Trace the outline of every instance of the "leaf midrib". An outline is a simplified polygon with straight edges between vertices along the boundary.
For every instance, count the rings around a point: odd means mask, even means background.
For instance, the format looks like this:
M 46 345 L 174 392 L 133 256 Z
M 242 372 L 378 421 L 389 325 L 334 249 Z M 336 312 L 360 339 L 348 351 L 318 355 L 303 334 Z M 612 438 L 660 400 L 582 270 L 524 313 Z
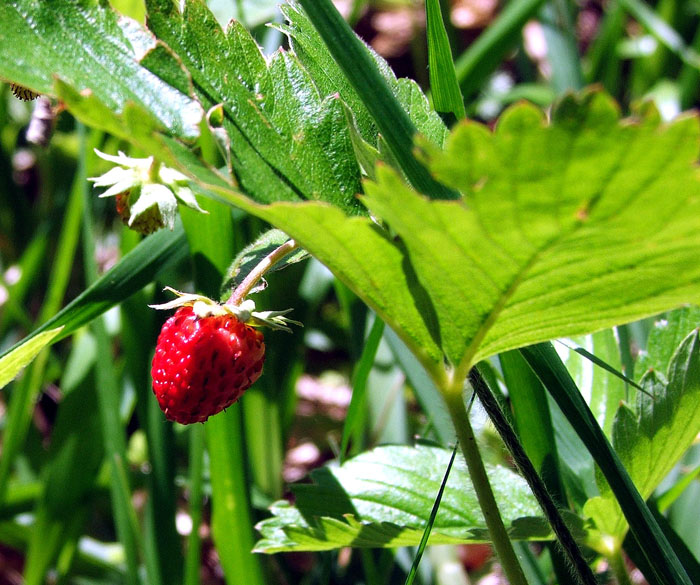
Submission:
M 517 273 L 506 290 L 499 297 L 493 309 L 482 322 L 467 348 L 457 368 L 458 375 L 455 380 L 461 379 L 462 372 L 465 375 L 473 365 L 474 356 L 478 354 L 482 342 L 501 314 L 507 303 L 515 294 L 520 284 L 524 281 L 527 274 L 537 263 L 542 256 L 556 246 L 582 229 L 586 229 L 587 223 L 584 219 L 572 224 L 571 228 L 561 233 L 546 242 L 535 251 L 527 262 Z M 589 217 L 593 212 L 601 200 L 606 186 L 610 184 L 610 179 L 622 168 L 630 155 L 631 149 L 624 150 L 624 154 L 609 171 L 607 179 L 601 183 L 601 188 L 585 203 Z M 622 204 L 602 218 L 597 218 L 597 222 L 608 222 L 613 217 L 626 209 L 643 193 L 660 178 L 659 173 L 652 173 Z M 657 164 L 657 168 L 663 168 L 669 160 L 675 158 L 674 149 L 667 149 L 667 158 Z M 639 138 L 639 134 L 629 134 L 630 143 Z M 570 153 L 573 149 L 573 142 L 566 147 Z

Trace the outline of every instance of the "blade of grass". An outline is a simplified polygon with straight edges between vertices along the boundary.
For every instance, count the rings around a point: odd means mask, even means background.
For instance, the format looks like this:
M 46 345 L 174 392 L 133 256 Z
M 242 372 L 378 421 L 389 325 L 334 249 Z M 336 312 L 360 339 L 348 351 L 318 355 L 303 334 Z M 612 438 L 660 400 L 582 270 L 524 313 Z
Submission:
M 700 583 L 700 564 L 697 559 L 697 553 L 690 550 L 688 544 L 674 529 L 667 518 L 655 508 L 651 508 L 652 513 L 677 554 L 690 578 L 693 583 Z M 653 573 L 643 552 L 644 542 L 640 543 L 631 532 L 626 535 L 623 547 L 625 552 L 644 574 Z M 692 518 L 695 514 L 696 508 L 693 504 L 691 515 Z M 650 585 L 657 585 L 656 580 L 649 580 Z
M 679 479 L 668 489 L 662 494 L 658 498 L 656 503 L 658 508 L 661 513 L 665 513 L 667 510 L 675 501 L 696 479 L 700 477 L 700 464 L 693 469 L 693 470 L 686 473 Z
M 644 543 L 644 553 L 660 582 L 666 585 L 691 585 L 692 583 L 679 560 L 649 509 L 632 482 L 630 477 L 594 417 L 550 342 L 528 347 L 521 350 L 524 357 L 588 448 L 611 487 L 630 526 L 637 539 Z
M 511 401 L 515 428 L 524 449 L 536 470 L 540 473 L 545 484 L 560 506 L 565 502 L 563 486 L 561 484 L 558 468 L 559 456 L 557 452 L 553 427 L 545 390 L 541 383 L 518 352 L 513 350 L 499 355 L 501 367 Z
M 384 322 L 375 315 L 373 323 L 367 338 L 360 358 L 356 363 L 353 378 L 353 386 L 351 399 L 343 428 L 339 458 L 341 464 L 348 451 L 349 443 L 364 419 L 364 415 L 366 400 L 367 381 L 375 359 L 378 347 L 384 331 Z
M 243 423 L 241 402 L 235 404 L 225 412 L 209 419 L 205 427 L 207 451 L 209 455 L 212 497 L 212 511 L 211 526 L 213 538 L 227 582 L 231 585 L 263 585 L 264 581 L 260 557 L 251 553 L 254 544 L 252 515 L 249 502 L 246 457 L 245 431 Z M 184 212 L 183 219 L 190 246 L 196 285 L 198 289 L 214 298 L 218 298 L 222 277 L 231 259 L 234 240 L 233 226 L 230 212 L 219 202 L 201 200 L 201 204 L 209 211 L 209 215 Z M 188 543 L 194 548 L 188 549 L 187 570 L 190 579 L 193 567 L 196 543 L 193 538 Z M 193 532 L 199 530 L 193 519 Z M 191 456 L 197 457 L 197 452 L 191 451 Z M 194 505 L 200 505 L 201 497 Z M 191 498 L 197 495 L 190 492 Z
M 147 295 L 141 290 L 121 304 L 121 340 L 125 367 L 123 377 L 134 388 L 136 395 L 136 411 L 141 427 L 146 433 L 148 459 L 151 469 L 145 478 L 146 502 L 143 514 L 144 562 L 149 585 L 162 585 L 166 583 L 180 582 L 182 565 L 179 561 L 181 544 L 175 528 L 176 500 L 174 439 L 172 425 L 164 423 L 162 413 L 153 397 L 150 376 L 150 362 L 157 325 L 154 313 L 148 306 Z M 128 248 L 130 230 L 124 230 L 122 237 L 122 248 Z
M 265 585 L 259 557 L 251 553 L 255 543 L 252 527 L 252 516 L 250 511 L 245 456 L 246 451 L 240 404 L 236 403 L 225 412 L 209 419 L 206 424 L 207 445 L 210 461 L 212 497 L 212 516 L 211 523 L 212 533 L 228 585 Z
M 146 239 L 132 252 L 85 290 L 65 307 L 41 325 L 30 334 L 0 355 L 0 370 L 5 371 L 9 362 L 14 359 L 15 352 L 22 351 L 22 346 L 43 332 L 62 327 L 61 331 L 51 341 L 58 341 L 66 337 L 85 324 L 127 298 L 147 284 L 159 273 L 166 270 L 184 258 L 187 250 L 186 241 L 180 227 L 177 223 L 175 231 L 162 230 Z M 0 478 L 0 493 L 2 483 Z
M 678 82 L 680 87 L 680 100 L 682 109 L 686 110 L 694 105 L 700 93 L 700 72 L 697 67 L 684 63 L 678 78 Z M 692 50 L 700 54 L 700 28 L 697 29 L 692 41 Z
M 200 577 L 201 563 L 201 538 L 199 532 L 202 520 L 203 478 L 204 465 L 205 431 L 202 426 L 197 425 L 190 429 L 189 442 L 189 495 L 188 499 L 189 507 L 189 513 L 192 525 L 191 531 L 188 536 L 185 561 L 184 580 L 185 585 L 198 585 L 202 582 Z
M 22 254 L 17 264 L 21 275 L 18 281 L 11 285 L 7 286 L 7 298 L 0 313 L 0 337 L 5 335 L 8 325 L 14 321 L 31 330 L 32 324 L 25 302 L 26 295 L 37 280 L 38 273 L 44 266 L 47 250 L 50 242 L 48 226 L 46 224 L 38 228 L 31 241 Z
M 451 420 L 443 405 L 439 391 L 423 367 L 418 363 L 413 354 L 392 329 L 385 328 L 384 338 L 391 348 L 397 362 L 405 374 L 413 389 L 423 411 L 429 419 L 429 423 L 439 442 L 444 445 L 455 442 L 456 436 Z
M 547 58 L 552 70 L 551 83 L 556 92 L 560 94 L 572 90 L 580 90 L 583 86 L 583 74 L 581 68 L 571 10 L 572 3 L 565 0 L 551 0 L 540 10 L 540 17 L 547 46 Z
M 118 537 L 124 548 L 128 582 L 135 585 L 139 584 L 139 551 L 143 549 L 135 510 L 132 503 L 131 494 L 126 466 L 126 431 L 119 417 L 121 392 L 113 362 L 111 342 L 108 336 L 104 320 L 101 318 L 94 321 L 91 326 L 97 346 L 97 353 L 100 357 L 96 364 L 96 386 L 98 411 L 101 423 L 106 458 L 110 471 L 110 489 L 112 509 Z M 85 127 L 78 123 L 78 135 L 81 145 L 76 183 L 83 199 L 83 256 L 86 281 L 89 286 L 98 280 L 98 271 L 95 256 L 96 244 L 94 236 L 90 197 L 87 179 L 87 144 L 85 138 Z
M 506 53 L 516 47 L 521 35 L 521 30 L 525 23 L 534 16 L 547 0 L 511 0 L 503 10 L 498 17 L 456 61 L 455 65 L 457 77 L 461 87 L 464 98 L 469 98 L 481 88 L 486 78 L 497 69 Z
M 412 585 L 417 574 L 419 564 L 428 542 L 439 508 L 447 481 L 454 462 L 458 447 L 456 443 L 453 451 L 434 502 L 430 515 L 417 550 L 414 557 L 413 563 L 405 581 L 405 585 Z
M 386 82 L 379 72 L 366 47 L 352 31 L 330 0 L 299 0 L 301 4 L 326 44 L 330 52 L 367 108 L 401 168 L 412 185 L 421 192 L 435 198 L 452 199 L 457 198 L 458 194 L 434 180 L 427 169 L 416 158 L 413 153 L 413 141 L 416 131 L 415 127 L 392 93 Z
M 94 486 L 104 455 L 99 419 L 85 414 L 94 412 L 97 408 L 94 371 L 97 355 L 93 353 L 87 356 L 87 373 L 73 386 L 69 383 L 60 387 L 65 396 L 61 401 L 56 421 L 52 429 L 50 450 L 47 462 L 42 468 L 42 492 L 34 511 L 35 518 L 24 567 L 24 585 L 40 585 L 46 582 L 48 569 L 60 559 L 59 575 L 65 576 L 70 568 L 88 511 L 89 493 Z M 74 354 L 81 350 L 82 346 L 76 345 L 72 350 Z
M 522 563 L 523 569 L 530 585 L 547 585 L 551 582 L 545 577 L 544 572 L 540 566 L 541 555 L 538 557 L 534 555 L 527 542 L 523 541 L 518 541 L 513 544 Z M 567 581 L 559 581 L 564 583 Z
M 457 80 L 450 44 L 442 15 L 440 0 L 426 0 L 426 32 L 427 36 L 430 83 L 433 106 L 438 113 L 451 113 L 459 120 L 464 119 L 466 115 L 463 98 Z
M 632 386 L 642 392 L 646 392 L 642 387 L 624 374 L 603 360 L 579 346 L 569 345 L 561 341 L 560 342 L 571 350 L 574 351 L 598 366 L 624 381 L 626 383 Z

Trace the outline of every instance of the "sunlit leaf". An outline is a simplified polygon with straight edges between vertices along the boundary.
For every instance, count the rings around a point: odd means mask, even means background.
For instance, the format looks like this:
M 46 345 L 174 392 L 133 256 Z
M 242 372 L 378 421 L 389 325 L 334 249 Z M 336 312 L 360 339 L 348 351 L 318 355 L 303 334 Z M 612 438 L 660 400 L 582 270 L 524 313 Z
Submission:
M 63 327 L 62 326 L 45 331 L 33 337 L 4 355 L 0 360 L 0 389 L 6 385 L 19 374 L 24 367 L 30 363 L 43 348 L 49 345 L 60 334 Z
M 451 450 L 423 445 L 414 447 L 398 446 L 380 447 L 349 460 L 340 467 L 326 467 L 312 472 L 313 484 L 294 485 L 295 505 L 280 501 L 272 506 L 273 517 L 262 522 L 257 527 L 264 537 L 256 546 L 256 551 L 269 553 L 291 550 L 326 550 L 345 546 L 364 547 L 418 546 L 451 457 Z M 429 544 L 475 542 L 488 540 L 485 524 L 463 460 L 457 458 L 443 493 L 441 504 L 432 527 Z M 514 539 L 551 539 L 547 524 L 540 516 L 539 508 L 524 480 L 511 471 L 499 466 L 487 466 L 490 480 L 499 503 L 499 509 Z
M 694 331 L 682 343 L 669 365 L 667 384 L 652 370 L 642 380 L 642 384 L 649 394 L 638 393 L 636 405 L 632 408 L 623 403 L 618 410 L 613 428 L 612 441 L 614 447 L 642 496 L 647 498 L 685 453 L 700 431 L 700 339 L 698 331 Z M 627 524 L 615 499 L 607 484 L 602 480 L 598 482 L 602 496 L 589 500 L 584 509 L 593 519 L 602 537 L 611 536 L 620 542 L 627 530 Z M 603 540 L 596 543 L 602 546 Z

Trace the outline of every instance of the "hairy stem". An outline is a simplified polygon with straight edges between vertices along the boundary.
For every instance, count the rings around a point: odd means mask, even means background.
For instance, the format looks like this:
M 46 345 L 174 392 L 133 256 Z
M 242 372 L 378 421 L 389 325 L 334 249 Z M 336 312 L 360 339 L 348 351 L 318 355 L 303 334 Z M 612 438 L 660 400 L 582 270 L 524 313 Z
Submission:
M 299 247 L 299 245 L 295 240 L 290 239 L 267 255 L 245 278 L 236 288 L 226 302 L 229 305 L 239 305 L 246 297 L 252 289 L 270 268 L 287 255 Z
M 461 389 L 452 388 L 442 393 L 455 428 L 460 447 L 467 464 L 468 470 L 494 547 L 510 585 L 528 585 L 504 525 L 476 442 L 476 438 L 467 413 L 463 399 Z

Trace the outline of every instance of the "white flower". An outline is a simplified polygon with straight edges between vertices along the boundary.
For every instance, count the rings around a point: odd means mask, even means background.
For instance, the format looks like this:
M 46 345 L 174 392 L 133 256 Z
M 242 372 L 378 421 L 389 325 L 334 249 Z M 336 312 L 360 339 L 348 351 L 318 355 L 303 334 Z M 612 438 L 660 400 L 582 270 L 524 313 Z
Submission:
M 101 176 L 89 178 L 96 187 L 109 187 L 99 197 L 118 196 L 118 210 L 124 221 L 133 229 L 145 234 L 150 233 L 161 227 L 173 229 L 179 202 L 202 213 L 208 213 L 200 207 L 193 192 L 190 188 L 188 178 L 178 171 L 156 162 L 152 156 L 147 158 L 130 158 L 120 151 L 117 156 L 105 154 L 95 149 L 96 154 L 101 158 L 119 165 L 111 169 Z

